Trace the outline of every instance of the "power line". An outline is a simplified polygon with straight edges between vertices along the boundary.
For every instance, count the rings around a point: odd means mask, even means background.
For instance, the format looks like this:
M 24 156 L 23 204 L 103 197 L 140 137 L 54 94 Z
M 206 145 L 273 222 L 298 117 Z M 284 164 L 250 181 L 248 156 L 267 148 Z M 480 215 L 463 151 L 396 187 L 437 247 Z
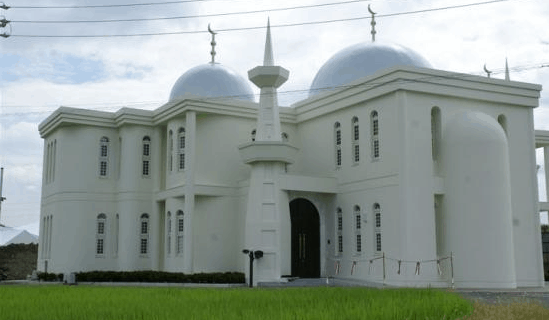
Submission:
M 126 7 L 144 6 L 165 5 L 187 3 L 200 2 L 223 1 L 221 0 L 182 0 L 178 1 L 154 2 L 146 3 L 142 3 L 120 4 L 98 5 L 86 5 L 64 6 L 5 6 L 4 9 L 10 9 L 8 8 L 19 9 L 78 9 L 101 8 Z
M 19 23 L 28 23 L 45 24 L 49 23 L 53 24 L 96 23 L 134 22 L 168 20 L 187 19 L 194 18 L 215 17 L 220 16 L 241 15 L 268 12 L 287 11 L 292 10 L 312 8 L 330 6 L 355 3 L 368 1 L 370 0 L 352 0 L 350 1 L 336 2 L 320 4 L 299 6 L 279 8 L 255 10 L 249 11 L 243 11 L 222 13 L 206 14 L 184 16 L 149 18 L 121 19 L 99 20 L 11 20 L 8 22 Z
M 36 38 L 106 38 L 129 37 L 154 36 L 190 34 L 195 34 L 206 33 L 209 31 L 196 30 L 191 31 L 181 31 L 163 32 L 147 33 L 125 34 L 99 35 L 34 35 L 30 34 L 14 35 L 10 35 L 13 37 Z M 436 8 L 427 9 L 412 11 L 395 13 L 382 15 L 378 15 L 378 17 L 389 17 L 403 15 L 424 13 L 429 12 L 446 10 L 490 4 L 510 1 L 514 0 L 493 0 L 481 2 Z M 370 19 L 370 16 L 362 16 L 358 17 L 315 21 L 272 25 L 271 28 L 294 27 L 299 26 L 323 24 Z M 246 31 L 249 30 L 264 29 L 266 26 L 253 26 L 249 27 L 228 28 L 215 30 L 218 32 Z M 270 10 L 259 10 L 256 12 L 266 12 Z
M 360 84 L 346 85 L 318 88 L 313 89 L 314 92 L 325 92 L 337 89 L 360 87 L 365 88 L 374 87 L 387 84 L 392 82 L 397 83 L 405 83 L 422 82 L 437 79 L 447 80 L 460 79 L 466 79 L 472 77 L 478 77 L 484 75 L 484 72 L 470 73 L 462 73 L 452 72 L 448 75 L 443 76 L 437 75 L 432 75 L 411 79 L 403 79 L 384 81 L 362 83 Z M 148 102 L 112 103 L 79 104 L 71 105 L 63 105 L 63 107 L 77 107 L 97 105 L 102 105 L 102 107 L 90 108 L 85 108 L 88 110 L 104 110 L 114 108 L 118 109 L 123 107 L 136 106 L 145 104 L 164 103 L 161 101 L 150 101 Z M 509 68 L 511 71 L 518 72 L 536 69 L 549 68 L 549 62 L 545 63 L 533 63 Z M 234 96 L 210 97 L 200 97 L 196 99 L 201 101 L 249 97 L 249 95 L 232 95 Z M 4 113 L 3 116 L 18 116 L 34 114 L 45 114 L 53 112 L 49 110 L 47 111 L 37 111 L 17 113 Z M 307 93 L 311 89 L 297 89 L 293 90 L 278 91 L 279 95 L 286 94 Z M 493 71 L 492 75 L 505 73 L 505 68 L 500 68 Z M 3 106 L 9 108 L 20 108 L 24 106 Z M 260 94 L 253 94 L 254 98 L 260 96 Z M 110 104 L 112 106 L 105 107 L 106 104 Z

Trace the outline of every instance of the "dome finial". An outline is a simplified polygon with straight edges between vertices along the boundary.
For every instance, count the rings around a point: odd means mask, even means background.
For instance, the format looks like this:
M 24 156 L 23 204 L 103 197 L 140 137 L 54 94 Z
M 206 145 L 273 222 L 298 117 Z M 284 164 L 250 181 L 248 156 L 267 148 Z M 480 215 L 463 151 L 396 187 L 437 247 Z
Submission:
M 273 53 L 271 41 L 270 22 L 270 18 L 268 18 L 267 29 L 265 46 L 264 59 L 264 66 L 273 66 L 274 64 Z
M 210 51 L 211 57 L 211 62 L 209 63 L 214 64 L 215 62 L 215 57 L 216 53 L 215 48 L 216 44 L 215 40 L 215 36 L 217 33 L 211 30 L 210 24 L 208 24 L 208 31 L 212 36 L 211 44 L 212 48 L 211 53 Z
M 376 24 L 375 19 L 375 14 L 376 14 L 371 8 L 369 3 L 368 5 L 368 10 L 371 15 L 371 28 L 372 26 L 371 32 L 372 38 L 372 42 L 375 42 L 375 36 L 376 32 L 375 27 Z
M 491 76 L 492 71 L 488 70 L 486 66 L 486 62 L 484 65 L 484 70 L 486 73 L 488 78 L 492 77 Z

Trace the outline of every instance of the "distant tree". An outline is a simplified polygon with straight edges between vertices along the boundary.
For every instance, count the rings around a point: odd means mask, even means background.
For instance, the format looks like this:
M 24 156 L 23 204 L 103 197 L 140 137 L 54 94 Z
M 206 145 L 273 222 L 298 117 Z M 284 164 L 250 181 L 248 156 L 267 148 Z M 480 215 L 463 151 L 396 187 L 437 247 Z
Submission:
M 541 227 L 541 233 L 549 233 L 549 225 L 545 224 L 542 224 Z

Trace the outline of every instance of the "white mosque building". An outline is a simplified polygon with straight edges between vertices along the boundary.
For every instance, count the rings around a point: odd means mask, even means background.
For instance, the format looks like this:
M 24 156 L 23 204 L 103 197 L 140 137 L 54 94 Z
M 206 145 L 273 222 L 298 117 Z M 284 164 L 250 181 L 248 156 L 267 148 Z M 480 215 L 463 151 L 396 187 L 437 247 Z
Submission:
M 330 277 L 362 283 L 382 283 L 393 286 L 419 286 L 477 288 L 540 287 L 544 285 L 540 234 L 535 148 L 549 144 L 549 133 L 534 131 L 533 110 L 539 103 L 541 85 L 436 70 L 414 51 L 398 45 L 376 42 L 360 43 L 340 51 L 323 65 L 313 80 L 308 98 L 281 109 L 277 105 L 277 89 L 289 78 L 289 71 L 274 63 L 270 32 L 267 28 L 264 63 L 248 72 L 249 81 L 213 60 L 185 72 L 174 85 L 168 102 L 153 111 L 125 108 L 113 113 L 61 107 L 40 124 L 39 130 L 44 142 L 44 161 L 38 270 L 59 273 L 99 270 L 153 270 L 190 273 L 237 271 L 248 273 L 248 255 L 242 254 L 243 249 L 264 251 L 263 257 L 254 261 L 254 282 L 279 282 L 291 277 L 311 278 Z M 262 89 L 258 103 L 254 101 L 251 82 Z

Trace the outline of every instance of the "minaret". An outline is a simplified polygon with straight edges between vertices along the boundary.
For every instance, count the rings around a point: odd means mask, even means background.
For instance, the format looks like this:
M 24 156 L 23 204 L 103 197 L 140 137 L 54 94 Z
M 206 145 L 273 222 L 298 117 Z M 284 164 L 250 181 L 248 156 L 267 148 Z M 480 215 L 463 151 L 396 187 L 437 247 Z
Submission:
M 271 41 L 270 25 L 268 22 L 265 46 L 264 61 L 263 65 L 251 69 L 248 73 L 249 79 L 260 88 L 260 98 L 257 118 L 256 137 L 254 141 L 238 146 L 243 162 L 251 166 L 246 212 L 244 249 L 252 251 L 262 250 L 264 256 L 255 260 L 253 283 L 280 281 L 282 273 L 287 274 L 291 259 L 291 243 L 282 234 L 288 232 L 289 216 L 289 202 L 287 191 L 281 189 L 279 183 L 281 175 L 285 175 L 285 165 L 292 162 L 298 149 L 281 140 L 281 128 L 277 98 L 277 89 L 288 79 L 289 71 L 279 66 L 274 66 L 273 51 Z M 243 256 L 247 280 L 249 282 L 248 255 Z
M 273 52 L 271 41 L 270 23 L 268 20 L 263 66 L 256 67 L 248 71 L 248 77 L 254 84 L 260 88 L 260 98 L 258 120 L 257 126 L 256 141 L 281 141 L 281 135 L 279 114 L 276 89 L 282 85 L 288 79 L 289 71 L 282 67 L 274 65 Z

